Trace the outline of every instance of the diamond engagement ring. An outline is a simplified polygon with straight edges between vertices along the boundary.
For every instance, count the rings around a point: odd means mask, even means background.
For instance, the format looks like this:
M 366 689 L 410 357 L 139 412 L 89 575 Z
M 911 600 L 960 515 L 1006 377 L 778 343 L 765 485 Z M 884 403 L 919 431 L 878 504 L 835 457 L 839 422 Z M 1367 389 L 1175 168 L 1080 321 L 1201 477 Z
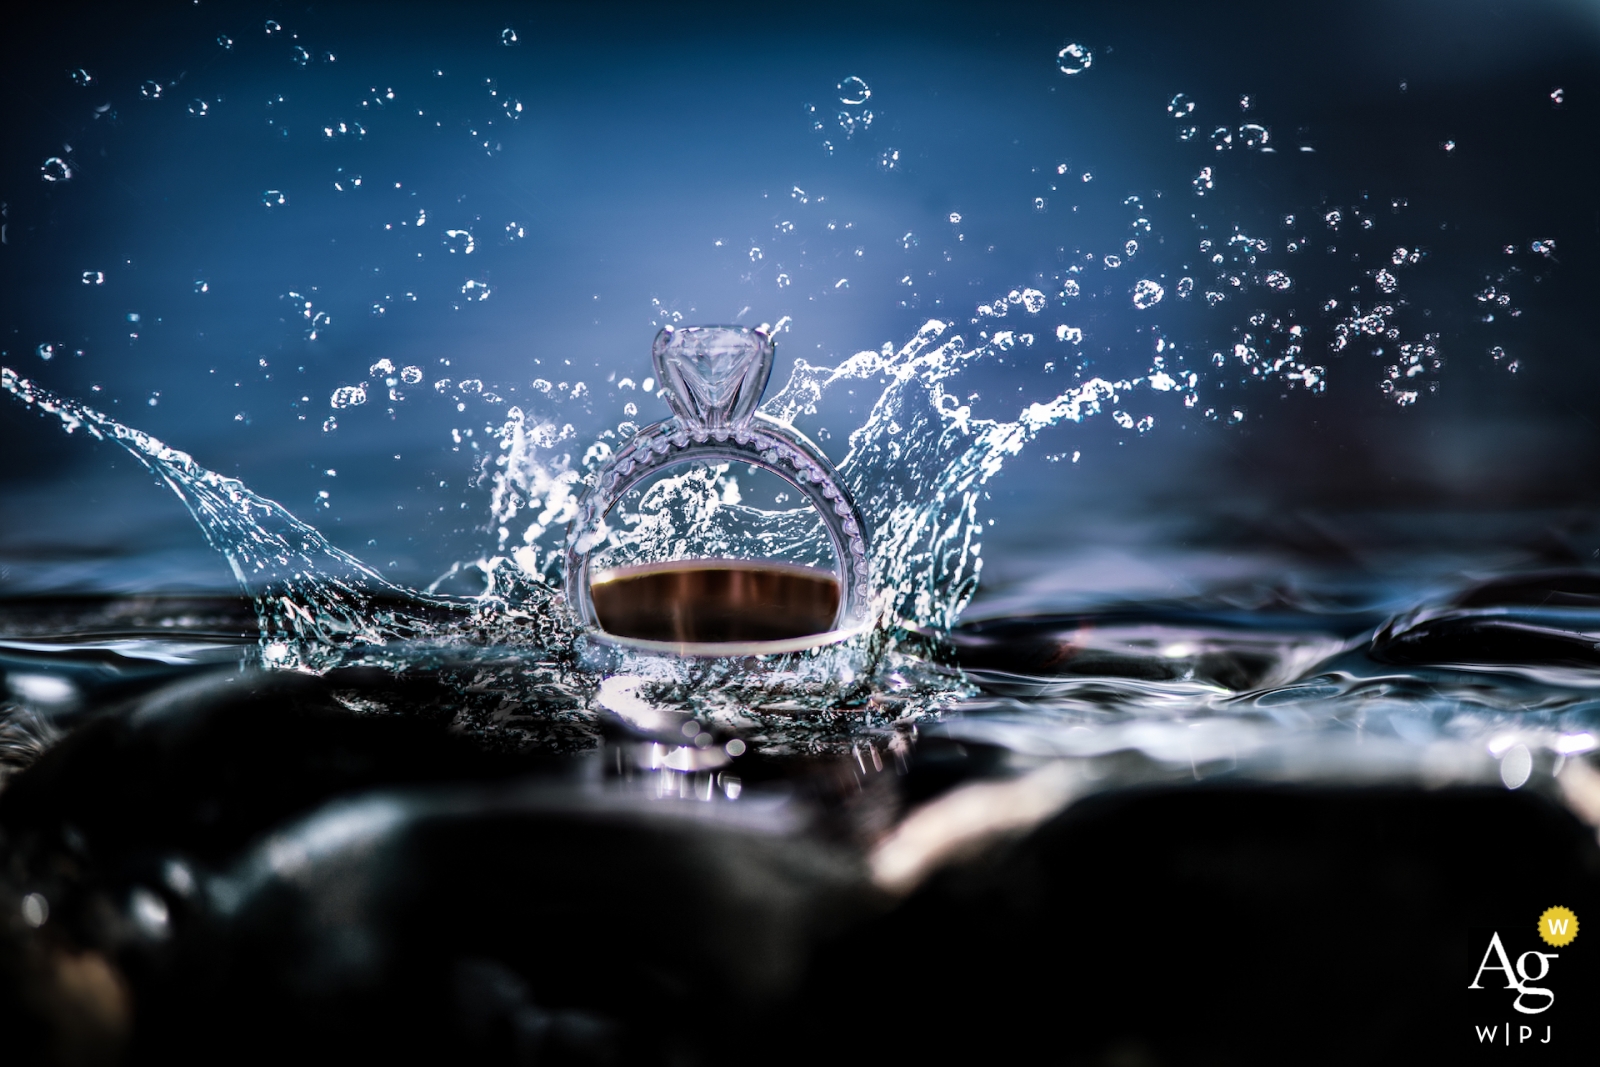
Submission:
M 595 475 L 579 499 L 566 544 L 566 598 L 582 624 L 606 639 L 623 644 L 693 655 L 743 655 L 796 651 L 847 637 L 865 624 L 870 583 L 868 531 L 858 509 L 823 452 L 793 427 L 756 411 L 772 368 L 775 344 L 764 328 L 713 326 L 670 328 L 660 330 L 651 350 L 660 390 L 673 416 L 638 431 Z M 820 515 L 834 554 L 835 570 L 754 560 L 697 559 L 592 570 L 593 555 L 607 544 L 606 516 L 620 499 L 646 479 L 678 466 L 730 462 L 746 464 L 771 472 L 803 495 Z

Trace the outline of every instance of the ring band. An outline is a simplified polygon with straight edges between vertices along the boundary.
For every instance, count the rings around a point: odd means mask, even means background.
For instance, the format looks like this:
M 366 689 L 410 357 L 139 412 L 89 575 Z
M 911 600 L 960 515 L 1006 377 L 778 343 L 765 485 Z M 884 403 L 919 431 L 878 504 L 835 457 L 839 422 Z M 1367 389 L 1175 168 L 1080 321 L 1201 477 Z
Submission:
M 775 345 L 765 330 L 740 327 L 664 327 L 657 336 L 652 351 L 662 394 L 674 416 L 641 429 L 595 474 L 577 502 L 577 512 L 569 527 L 566 548 L 566 594 L 568 604 L 585 626 L 603 633 L 591 591 L 590 561 L 603 542 L 605 516 L 632 488 L 653 475 L 687 464 L 737 462 L 767 470 L 800 492 L 819 512 L 834 553 L 840 595 L 833 631 L 850 630 L 865 621 L 870 586 L 869 531 L 856 505 L 823 452 L 793 427 L 755 411 L 771 369 Z

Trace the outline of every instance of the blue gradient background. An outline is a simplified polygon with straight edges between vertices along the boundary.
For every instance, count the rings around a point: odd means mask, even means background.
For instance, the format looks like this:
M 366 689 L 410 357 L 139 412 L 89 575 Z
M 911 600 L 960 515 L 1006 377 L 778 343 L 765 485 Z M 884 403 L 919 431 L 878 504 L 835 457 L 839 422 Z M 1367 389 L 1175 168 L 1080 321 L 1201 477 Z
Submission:
M 1460 537 L 1554 560 L 1588 560 L 1599 547 L 1593 310 L 1597 285 L 1600 5 L 1575 3 L 878 5 L 304 5 L 208 3 L 52 6 L 20 17 L 4 37 L 0 342 L 5 365 L 90 402 L 285 504 L 400 581 L 422 582 L 487 546 L 487 498 L 449 430 L 499 421 L 496 410 L 413 387 L 390 418 L 380 390 L 324 434 L 331 390 L 361 381 L 380 357 L 456 379 L 472 377 L 536 412 L 530 379 L 588 382 L 592 402 L 549 409 L 589 441 L 631 398 L 649 422 L 659 401 L 616 394 L 607 377 L 645 377 L 658 303 L 694 322 L 793 321 L 778 356 L 826 362 L 908 338 L 930 316 L 975 337 L 974 307 L 1025 285 L 1053 293 L 1074 256 L 1114 252 L 1129 235 L 1125 196 L 1143 196 L 1152 239 L 1122 271 L 1086 274 L 1084 298 L 1029 322 L 1040 342 L 968 379 L 976 413 L 1004 418 L 1067 387 L 1055 325 L 1082 326 L 1088 375 L 1135 376 L 1149 367 L 1149 327 L 1158 326 L 1195 369 L 1233 338 L 1251 304 L 1179 303 L 1172 283 L 1197 265 L 1198 224 L 1268 235 L 1297 287 L 1271 304 L 1309 324 L 1313 353 L 1329 340 L 1322 302 L 1361 275 L 1342 255 L 1283 259 L 1280 215 L 1404 196 L 1410 206 L 1346 248 L 1425 243 L 1431 256 L 1401 294 L 1428 312 L 1449 361 L 1436 394 L 1400 410 L 1376 389 L 1380 360 L 1330 356 L 1325 396 L 1207 376 L 1201 399 L 1245 408 L 1241 426 L 1206 423 L 1176 403 L 1142 403 L 1158 424 L 1142 437 L 1102 420 L 1054 429 L 993 485 L 986 556 L 996 577 L 1072 545 L 1167 552 L 1201 545 L 1213 559 L 1340 558 L 1371 549 L 1408 553 Z M 10 402 L 0 403 L 0 594 L 232 587 L 177 502 L 113 448 L 74 438 Z M 1522 317 L 1484 325 L 1472 297 L 1509 243 L 1555 237 L 1558 260 L 1513 285 Z M 1203 141 L 1213 122 L 1268 124 L 1280 153 L 1211 155 Z M 834 120 L 840 80 L 853 74 L 871 85 L 872 126 L 848 138 Z M 837 397 L 806 429 L 836 451 L 871 397 Z M 1165 105 L 1177 91 L 1195 98 L 1201 142 L 1178 144 Z M 1149 313 L 1131 308 L 1129 286 L 1164 273 L 1169 298 Z M 314 342 L 283 296 L 294 290 L 333 318 Z M 1093 49 L 1091 70 L 1065 78 L 1054 55 L 1069 40 Z M 1218 189 L 1199 202 L 1188 183 L 1200 165 L 1217 166 Z M 441 237 L 451 227 L 474 232 L 473 255 L 450 254 Z M 1511 378 L 1484 354 L 1493 343 L 1512 349 L 1523 369 Z M 48 156 L 72 160 L 70 182 L 40 181 Z M 326 138 L 323 127 L 360 121 L 364 137 Z M 464 301 L 466 279 L 490 284 L 488 301 Z M 394 102 L 362 109 L 372 91 L 393 88 Z M 44 342 L 84 353 L 39 359 Z M 286 206 L 264 207 L 266 189 L 286 192 Z

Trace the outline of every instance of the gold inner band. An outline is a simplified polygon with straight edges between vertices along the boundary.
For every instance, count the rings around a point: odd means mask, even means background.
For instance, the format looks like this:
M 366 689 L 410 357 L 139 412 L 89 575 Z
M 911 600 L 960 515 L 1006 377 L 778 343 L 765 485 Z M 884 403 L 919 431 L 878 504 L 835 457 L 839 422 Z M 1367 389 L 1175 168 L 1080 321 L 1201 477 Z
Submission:
M 839 607 L 840 587 L 836 575 L 816 568 L 774 563 L 712 559 L 677 561 L 619 568 L 598 572 L 591 582 L 591 598 L 602 630 L 617 637 L 680 643 L 715 643 L 789 640 L 830 631 Z

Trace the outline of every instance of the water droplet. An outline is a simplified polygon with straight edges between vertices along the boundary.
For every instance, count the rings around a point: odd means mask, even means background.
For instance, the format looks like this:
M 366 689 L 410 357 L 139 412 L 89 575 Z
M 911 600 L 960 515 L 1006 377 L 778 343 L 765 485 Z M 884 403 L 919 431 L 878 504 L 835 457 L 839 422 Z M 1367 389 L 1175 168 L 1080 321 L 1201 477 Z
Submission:
M 330 406 L 336 409 L 342 409 L 366 403 L 368 398 L 365 383 L 354 386 L 343 386 L 335 389 L 332 393 L 330 399 Z
M 779 273 L 776 278 L 776 285 L 780 288 L 787 288 L 791 283 L 791 278 L 785 273 Z
M 1259 149 L 1267 145 L 1270 139 L 1270 131 L 1262 125 L 1252 123 L 1242 125 L 1238 130 L 1241 145 L 1248 149 Z
M 1239 103 L 1240 109 L 1247 112 L 1253 108 L 1253 99 L 1248 93 L 1240 96 Z
M 1047 198 L 1041 197 L 1034 197 L 1033 202 L 1034 211 L 1042 213 L 1048 210 L 1048 202 Z
M 1079 328 L 1063 324 L 1058 326 L 1055 334 L 1058 341 L 1079 345 L 1083 339 L 1083 331 Z
M 1374 276 L 1374 282 L 1377 289 L 1384 294 L 1391 294 L 1396 291 L 1398 284 L 1396 276 L 1387 270 L 1381 268 Z
M 80 68 L 69 72 L 69 79 L 76 85 L 80 87 L 86 87 L 92 83 L 94 79 L 92 75 L 85 70 Z
M 1191 125 L 1179 127 L 1177 131 L 1177 137 L 1180 142 L 1188 142 L 1194 140 L 1198 134 L 1198 127 Z
M 1214 150 L 1219 151 L 1226 150 L 1232 146 L 1233 134 L 1229 127 L 1216 127 L 1211 135 L 1211 140 Z
M 410 365 L 403 368 L 400 373 L 400 377 L 403 382 L 410 385 L 420 384 L 423 380 L 424 374 L 420 367 L 414 365 Z
M 270 207 L 285 206 L 288 202 L 286 194 L 278 190 L 265 190 L 262 195 L 262 201 L 265 206 Z
M 104 284 L 105 278 L 104 272 L 100 271 L 83 271 L 81 277 L 81 282 L 85 285 L 99 285 Z
M 270 36 L 282 31 L 282 26 L 275 20 L 271 19 L 267 19 L 264 24 L 265 33 Z
M 854 106 L 866 103 L 871 96 L 871 90 L 861 77 L 852 75 L 842 80 L 837 87 L 840 94 L 840 102 L 848 106 Z
M 1563 88 L 1558 87 L 1552 90 L 1549 95 L 1549 98 L 1555 107 L 1559 107 L 1564 103 L 1565 95 Z
M 196 280 L 194 283 L 194 292 L 197 294 L 203 294 L 209 292 L 209 285 L 207 281 L 203 280 Z
M 69 162 L 60 157 L 50 157 L 41 165 L 41 174 L 42 180 L 52 183 L 68 181 L 73 177 L 74 171 Z
M 1530 247 L 1530 251 L 1536 254 L 1540 254 L 1549 257 L 1555 252 L 1556 242 L 1552 239 L 1532 240 Z
M 900 153 L 898 149 L 890 148 L 881 153 L 879 160 L 880 169 L 887 171 L 891 171 L 898 170 L 900 165 Z
M 1172 98 L 1167 107 L 1169 115 L 1175 118 L 1182 118 L 1190 114 L 1195 110 L 1196 102 L 1185 93 L 1178 93 Z
M 474 395 L 480 393 L 483 387 L 482 381 L 478 379 L 464 379 L 459 382 L 457 388 L 460 393 L 464 395 Z M 548 383 L 546 383 L 546 388 L 544 391 L 548 392 Z
M 65 346 L 51 343 L 41 343 L 36 348 L 36 353 L 43 361 L 50 361 L 57 354 L 65 351 Z
M 164 94 L 164 88 L 160 83 L 153 80 L 147 80 L 140 84 L 139 92 L 141 96 L 146 99 L 158 99 Z
M 1447 140 L 1440 143 L 1440 148 L 1447 153 L 1453 153 L 1458 145 L 1452 140 Z
M 505 227 L 505 232 L 508 239 L 514 241 L 524 238 L 526 235 L 525 227 L 521 224 L 516 222 L 508 222 Z
M 1191 183 L 1197 194 L 1202 196 L 1214 187 L 1212 167 L 1203 167 Z
M 503 103 L 502 106 L 508 118 L 514 121 L 521 118 L 524 108 L 522 104 L 519 100 L 507 98 Z
M 190 114 L 197 117 L 203 117 L 209 113 L 209 105 L 206 101 L 199 99 L 195 99 L 189 103 L 187 110 Z
M 1058 69 L 1064 74 L 1071 76 L 1086 72 L 1093 64 L 1093 54 L 1087 47 L 1079 43 L 1074 42 L 1066 45 L 1058 51 L 1057 60 Z
M 1272 271 L 1263 279 L 1263 283 L 1269 288 L 1279 292 L 1286 291 L 1292 287 L 1293 279 L 1282 271 Z
M 1079 296 L 1081 291 L 1080 283 L 1073 279 L 1067 279 L 1063 284 L 1062 295 L 1065 299 Z
M 1176 289 L 1177 294 L 1180 299 L 1186 299 L 1192 294 L 1194 286 L 1193 278 L 1185 277 L 1179 280 Z
M 958 212 L 951 212 L 948 217 L 949 222 L 953 224 L 959 224 L 962 220 L 962 215 Z
M 491 288 L 487 283 L 479 280 L 468 279 L 461 287 L 461 293 L 470 300 L 479 302 L 487 300 L 491 294 Z
M 1155 281 L 1148 279 L 1142 279 L 1135 284 L 1132 295 L 1132 300 L 1135 307 L 1141 310 L 1149 309 L 1162 301 L 1165 295 L 1164 287 Z
M 751 261 L 756 262 L 763 259 L 762 249 L 758 246 L 752 246 L 749 250 L 748 254 Z
M 369 366 L 369 376 L 374 377 L 381 377 L 394 374 L 395 368 L 394 364 L 388 358 L 383 358 Z
M 1343 219 L 1342 211 L 1335 209 L 1328 212 L 1324 215 L 1324 220 L 1328 229 L 1337 231 Z
M 307 66 L 311 58 L 309 53 L 303 46 L 295 45 L 291 51 L 291 58 L 292 62 L 299 66 L 303 67 Z
M 1121 257 L 1114 254 L 1109 254 L 1103 257 L 1104 266 L 1110 269 L 1114 269 L 1119 268 L 1122 264 Z
M 322 425 L 322 429 L 324 433 L 330 433 L 336 430 L 338 426 L 336 418 L 329 416 Z
M 1092 173 L 1085 171 L 1081 177 L 1081 181 L 1085 183 L 1091 182 L 1093 179 Z
M 1139 246 L 1137 240 L 1130 239 L 1125 243 L 1124 250 L 1126 255 L 1131 258 L 1138 252 Z
M 1020 302 L 1026 311 L 1031 314 L 1037 314 L 1045 308 L 1047 301 L 1045 294 L 1040 290 L 1032 288 L 1025 288 L 1020 294 Z
M 446 247 L 451 254 L 472 254 L 475 249 L 475 240 L 469 231 L 456 229 L 444 230 L 443 240 Z
M 508 27 L 501 31 L 500 39 L 503 46 L 510 47 L 519 43 L 519 38 L 514 29 Z

